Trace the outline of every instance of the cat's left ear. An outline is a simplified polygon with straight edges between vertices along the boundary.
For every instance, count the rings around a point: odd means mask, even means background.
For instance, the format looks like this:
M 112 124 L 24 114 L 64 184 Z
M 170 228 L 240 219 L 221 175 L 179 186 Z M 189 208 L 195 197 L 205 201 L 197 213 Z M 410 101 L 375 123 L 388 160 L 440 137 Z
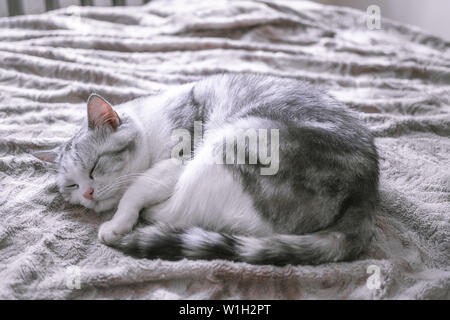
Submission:
M 99 128 L 105 126 L 109 126 L 115 131 L 120 124 L 120 118 L 109 103 L 102 97 L 96 94 L 91 94 L 88 100 L 87 106 L 88 118 L 88 125 L 90 129 Z
M 57 149 L 54 149 L 52 150 L 38 151 L 31 154 L 35 157 L 45 162 L 51 163 L 55 163 L 56 160 L 59 154 Z

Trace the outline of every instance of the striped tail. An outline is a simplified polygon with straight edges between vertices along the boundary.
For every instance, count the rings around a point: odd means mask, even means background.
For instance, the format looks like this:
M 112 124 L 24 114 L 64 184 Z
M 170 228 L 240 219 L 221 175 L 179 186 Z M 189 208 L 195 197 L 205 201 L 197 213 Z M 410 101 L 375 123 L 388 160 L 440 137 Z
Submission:
M 363 251 L 370 241 L 373 233 L 373 218 L 371 212 L 358 208 L 350 207 L 335 226 L 323 231 L 304 235 L 284 235 L 278 234 L 260 238 L 207 231 L 198 227 L 191 227 L 183 229 L 177 229 L 167 225 L 159 223 L 153 225 L 137 228 L 132 232 L 124 236 L 111 245 L 135 257 L 154 259 L 179 260 L 184 258 L 209 260 L 216 259 L 221 259 L 258 264 L 284 265 L 291 264 L 316 264 L 354 259 Z

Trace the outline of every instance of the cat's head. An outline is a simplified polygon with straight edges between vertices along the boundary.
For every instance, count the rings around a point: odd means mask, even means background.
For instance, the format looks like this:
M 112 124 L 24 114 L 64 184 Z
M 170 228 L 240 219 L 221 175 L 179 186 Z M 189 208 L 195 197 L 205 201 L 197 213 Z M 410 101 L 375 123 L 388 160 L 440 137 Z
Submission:
M 62 145 L 52 150 L 35 152 L 34 156 L 48 163 L 56 168 L 58 189 L 66 201 L 73 204 L 79 204 L 85 207 L 99 212 L 113 209 L 117 204 L 126 186 L 130 181 L 130 175 L 139 170 L 139 165 L 136 161 L 140 136 L 132 119 L 122 112 L 120 116 L 107 101 L 99 95 L 94 94 L 89 97 L 87 105 L 87 119 L 79 131 L 68 141 Z

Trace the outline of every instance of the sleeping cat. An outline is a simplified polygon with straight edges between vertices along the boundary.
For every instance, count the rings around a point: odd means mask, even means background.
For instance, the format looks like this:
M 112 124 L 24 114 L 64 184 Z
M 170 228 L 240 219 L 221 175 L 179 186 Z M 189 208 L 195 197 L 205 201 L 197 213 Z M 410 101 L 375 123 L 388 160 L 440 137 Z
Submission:
M 67 142 L 54 150 L 36 152 L 37 157 L 57 166 L 57 187 L 66 201 L 100 212 L 115 210 L 113 218 L 101 225 L 98 235 L 100 241 L 137 257 L 169 259 L 226 259 L 257 264 L 313 264 L 354 259 L 366 248 L 372 237 L 374 214 L 378 199 L 378 156 L 371 134 L 345 106 L 307 83 L 296 80 L 257 75 L 222 74 L 166 90 L 158 95 L 134 100 L 114 107 L 99 95 L 91 94 L 87 104 L 87 120 L 78 133 Z M 202 129 L 200 138 L 194 136 L 199 123 Z M 245 134 L 239 148 L 237 132 Z M 148 223 L 137 225 L 139 218 Z

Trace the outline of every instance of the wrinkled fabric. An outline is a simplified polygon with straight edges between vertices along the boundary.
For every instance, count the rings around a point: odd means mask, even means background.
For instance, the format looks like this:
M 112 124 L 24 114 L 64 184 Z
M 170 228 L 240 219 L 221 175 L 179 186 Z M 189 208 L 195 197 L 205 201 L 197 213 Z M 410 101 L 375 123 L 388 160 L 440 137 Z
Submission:
M 383 19 L 380 30 L 368 30 L 365 12 L 339 7 L 325 6 L 306 1 L 261 0 L 257 1 L 155 0 L 142 7 L 70 7 L 42 14 L 0 19 L 0 298 L 7 299 L 229 299 L 441 299 L 450 297 L 450 43 L 416 28 Z M 99 243 L 97 233 L 98 226 L 110 217 L 65 204 L 56 192 L 54 172 L 32 156 L 31 152 L 55 147 L 75 133 L 86 113 L 85 102 L 92 91 L 105 96 L 114 104 L 157 92 L 167 87 L 200 79 L 220 72 L 255 72 L 310 81 L 323 88 L 355 110 L 375 135 L 381 163 L 380 195 L 382 201 L 377 213 L 375 239 L 358 261 L 309 266 L 257 266 L 220 260 L 171 262 L 160 260 L 134 259 Z

